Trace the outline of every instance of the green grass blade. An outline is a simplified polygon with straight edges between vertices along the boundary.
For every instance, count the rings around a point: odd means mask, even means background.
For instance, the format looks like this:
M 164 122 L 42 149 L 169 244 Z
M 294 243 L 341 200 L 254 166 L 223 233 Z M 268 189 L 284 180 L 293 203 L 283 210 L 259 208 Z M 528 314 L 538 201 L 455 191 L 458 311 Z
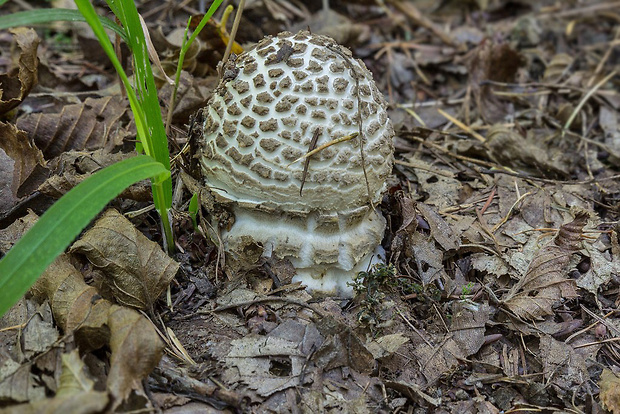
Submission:
M 124 71 L 103 28 L 93 7 L 89 0 L 75 0 L 76 5 L 86 19 L 125 85 L 136 124 L 139 139 L 146 153 L 161 163 L 166 169 L 170 170 L 170 163 L 167 138 L 164 127 L 156 88 L 146 47 L 146 42 L 136 7 L 134 2 L 130 0 L 115 1 L 111 0 L 107 1 L 109 5 L 126 30 L 129 46 L 133 53 L 135 73 L 134 75 L 135 91 Z M 168 212 L 172 202 L 172 190 L 171 179 L 158 183 L 153 183 L 152 187 L 154 203 L 162 219 L 168 250 L 172 251 L 174 247 L 171 228 L 168 217 Z
M 126 0 L 110 0 L 109 4 L 117 8 L 119 12 L 118 17 L 126 31 L 129 39 L 129 45 L 133 53 L 135 71 L 134 76 L 137 95 L 144 111 L 154 158 L 169 168 L 169 156 L 168 143 L 163 121 L 156 87 L 148 54 L 147 45 L 135 2 Z M 169 198 L 166 202 L 167 206 L 171 206 L 171 197 L 172 191 L 170 186 Z
M 91 27 L 101 46 L 113 65 L 121 80 L 125 86 L 127 94 L 133 114 L 139 139 L 147 141 L 149 140 L 146 138 L 148 131 L 146 127 L 146 122 L 143 111 L 130 82 L 124 70 L 104 29 L 99 20 L 99 16 L 96 14 L 95 10 L 89 0 L 74 0 L 80 12 Z M 145 152 L 149 155 L 153 155 L 151 149 L 147 144 L 147 142 L 143 142 L 145 147 Z
M 53 260 L 59 255 L 103 208 L 112 199 L 128 186 L 138 181 L 148 178 L 155 178 L 156 183 L 169 177 L 169 171 L 160 163 L 145 155 L 139 155 L 112 165 L 96 173 L 75 187 L 48 209 L 37 222 L 13 247 L 0 262 L 0 317 L 22 297 Z
M 0 30 L 4 30 L 9 28 L 23 26 L 29 26 L 59 21 L 86 22 L 85 18 L 78 10 L 66 9 L 47 8 L 45 9 L 37 9 L 18 12 L 0 16 Z M 122 27 L 121 27 L 107 17 L 97 16 L 103 27 L 112 31 L 120 36 L 124 41 L 128 40 L 126 34 Z

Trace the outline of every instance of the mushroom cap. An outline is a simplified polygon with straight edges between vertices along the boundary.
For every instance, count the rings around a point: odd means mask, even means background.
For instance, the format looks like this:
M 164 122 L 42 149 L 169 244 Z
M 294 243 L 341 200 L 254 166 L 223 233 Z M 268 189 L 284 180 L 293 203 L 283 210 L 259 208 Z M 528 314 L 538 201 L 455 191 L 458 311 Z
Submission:
M 227 70 L 205 110 L 204 139 L 200 160 L 207 184 L 220 196 L 247 208 L 258 208 L 264 211 L 276 210 L 295 215 L 305 215 L 310 212 L 333 213 L 355 211 L 379 202 L 386 178 L 391 171 L 394 132 L 386 111 L 385 100 L 363 62 L 353 58 L 351 52 L 328 37 L 303 31 L 296 34 L 286 32 L 261 40 L 254 50 L 241 54 Z M 330 146 L 311 156 L 304 180 L 304 160 L 291 163 L 307 153 L 314 135 L 318 134 L 316 147 L 362 130 L 361 136 Z M 358 118 L 361 112 L 361 129 Z

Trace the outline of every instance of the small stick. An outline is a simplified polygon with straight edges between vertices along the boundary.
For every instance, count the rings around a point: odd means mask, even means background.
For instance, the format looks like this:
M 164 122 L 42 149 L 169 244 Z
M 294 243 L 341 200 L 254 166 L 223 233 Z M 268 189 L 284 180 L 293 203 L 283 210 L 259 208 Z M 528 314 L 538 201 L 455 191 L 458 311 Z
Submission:
M 304 159 L 308 158 L 321 151 L 329 147 L 330 146 L 356 138 L 359 134 L 358 132 L 354 132 L 354 133 L 335 139 L 324 144 L 316 148 L 312 149 L 312 142 L 309 151 L 309 152 L 293 161 L 287 165 L 287 167 L 300 161 Z M 316 146 L 316 142 L 313 136 L 314 144 Z
M 315 151 L 315 149 L 320 133 L 320 129 L 316 127 L 308 149 L 308 153 L 306 155 L 306 160 L 304 164 L 303 172 L 302 177 L 300 189 L 300 198 L 302 195 L 303 187 L 305 183 L 306 178 L 309 166 L 310 158 L 311 154 Z

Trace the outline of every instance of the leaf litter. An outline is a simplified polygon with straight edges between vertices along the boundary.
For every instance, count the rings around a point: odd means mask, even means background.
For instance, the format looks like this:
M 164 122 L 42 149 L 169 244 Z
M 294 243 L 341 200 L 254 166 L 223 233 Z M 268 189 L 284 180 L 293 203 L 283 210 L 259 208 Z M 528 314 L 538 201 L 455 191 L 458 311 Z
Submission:
M 197 231 L 185 208 L 193 193 L 201 191 L 188 176 L 190 158 L 184 153 L 174 161 L 184 182 L 178 186 L 174 218 L 178 249 L 172 262 L 163 252 L 156 215 L 149 212 L 148 184 L 133 187 L 96 221 L 0 322 L 0 405 L 16 412 L 102 412 L 156 409 L 166 412 L 195 409 L 210 412 L 454 412 L 546 411 L 620 412 L 617 397 L 620 272 L 618 211 L 620 142 L 615 10 L 601 0 L 569 7 L 555 2 L 476 2 L 463 9 L 451 1 L 430 7 L 424 2 L 335 1 L 324 11 L 322 2 L 248 2 L 237 40 L 243 45 L 288 27 L 315 25 L 347 45 L 368 65 L 391 104 L 390 112 L 396 131 L 396 165 L 380 207 L 389 224 L 383 243 L 391 265 L 370 269 L 355 278 L 356 299 L 314 298 L 290 282 L 294 269 L 278 260 L 260 258 L 260 246 L 248 246 L 249 257 L 237 263 L 223 258 L 216 229 L 231 220 L 225 208 L 202 192 Z M 23 215 L 29 207 L 42 214 L 46 206 L 96 170 L 131 155 L 135 132 L 105 60 L 92 58 L 92 45 L 84 36 L 74 36 L 82 50 L 59 45 L 59 38 L 76 30 L 64 24 L 53 37 L 43 31 L 19 30 L 0 38 L 0 47 L 15 53 L 0 56 L 4 148 L 1 216 L 8 220 L 0 234 L 0 249 L 6 252 L 35 217 Z M 171 131 L 172 148 L 181 151 L 191 114 L 205 103 L 217 80 L 216 67 L 225 50 L 220 26 L 214 22 L 188 54 Z M 193 9 L 185 4 L 173 11 L 159 1 L 139 4 L 164 70 L 174 68 L 183 26 Z M 162 81 L 161 102 L 169 102 L 170 87 Z M 17 12 L 19 3 L 2 6 Z M 50 199 L 34 202 L 40 193 Z

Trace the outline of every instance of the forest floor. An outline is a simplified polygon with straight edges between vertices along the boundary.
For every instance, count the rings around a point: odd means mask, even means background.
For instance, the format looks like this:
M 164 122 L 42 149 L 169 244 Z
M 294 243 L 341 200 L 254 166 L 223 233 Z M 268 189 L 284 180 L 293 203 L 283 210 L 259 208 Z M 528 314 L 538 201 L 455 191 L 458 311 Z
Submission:
M 159 217 L 151 207 L 150 186 L 145 181 L 122 193 L 27 295 L 0 320 L 0 412 L 33 413 L 161 412 L 166 413 L 268 412 L 281 413 L 494 413 L 505 412 L 620 413 L 620 203 L 620 1 L 447 0 L 331 0 L 327 11 L 320 0 L 249 0 L 235 41 L 246 49 L 268 34 L 306 29 L 331 36 L 366 64 L 387 100 L 394 129 L 395 164 L 380 208 L 388 224 L 383 243 L 389 263 L 356 276 L 356 298 L 314 297 L 292 282 L 290 262 L 257 258 L 251 266 L 227 267 L 217 241 L 207 236 L 214 212 L 202 207 L 196 232 L 187 208 L 192 194 L 180 173 L 188 168 L 185 152 L 191 115 L 205 106 L 219 79 L 216 68 L 226 48 L 213 23 L 189 52 L 169 135 L 173 164 L 175 254 L 163 254 Z M 135 125 L 110 63 L 86 24 L 62 22 L 0 33 L 0 193 L 0 251 L 6 251 L 30 223 L 64 193 L 102 167 L 131 156 L 135 143 Z M 187 18 L 201 14 L 201 1 L 137 1 L 164 70 L 174 67 Z M 0 6 L 1 15 L 35 8 L 72 7 L 72 1 L 13 1 Z M 162 107 L 168 109 L 172 89 L 157 70 Z M 104 323 L 90 321 L 105 314 Z

